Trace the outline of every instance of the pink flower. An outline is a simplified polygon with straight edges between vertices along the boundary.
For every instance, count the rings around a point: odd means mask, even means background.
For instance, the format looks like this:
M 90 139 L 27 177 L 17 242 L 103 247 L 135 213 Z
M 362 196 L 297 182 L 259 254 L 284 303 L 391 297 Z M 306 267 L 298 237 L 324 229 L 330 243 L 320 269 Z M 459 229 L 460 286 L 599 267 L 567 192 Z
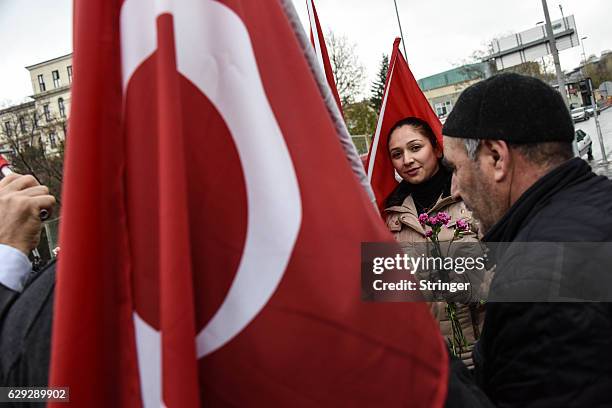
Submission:
M 427 232 L 426 230 L 425 237 L 430 238 L 433 236 L 433 232 L 432 230 L 428 230 Z
M 428 225 L 435 226 L 439 224 L 440 224 L 440 222 L 437 216 L 429 216 L 428 221 Z
M 427 224 L 429 220 L 429 216 L 425 213 L 421 213 L 418 218 L 421 225 L 425 225 Z
M 468 222 L 463 219 L 459 219 L 456 223 L 456 228 L 461 231 L 467 231 L 469 230 L 469 226 Z
M 447 226 L 451 218 L 449 214 L 445 212 L 439 212 L 436 217 L 440 223 L 446 226 Z

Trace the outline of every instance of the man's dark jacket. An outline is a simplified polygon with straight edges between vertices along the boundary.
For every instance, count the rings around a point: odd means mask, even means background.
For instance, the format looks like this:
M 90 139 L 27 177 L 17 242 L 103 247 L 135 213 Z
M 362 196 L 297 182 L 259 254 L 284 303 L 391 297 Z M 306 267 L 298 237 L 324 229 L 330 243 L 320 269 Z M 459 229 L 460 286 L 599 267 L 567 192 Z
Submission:
M 612 407 L 612 309 L 609 303 L 501 303 L 491 302 L 486 305 L 486 315 L 481 339 L 474 351 L 475 375 L 478 384 L 497 407 Z M 484 238 L 489 242 L 612 242 L 612 182 L 603 176 L 596 176 L 585 162 L 576 158 L 558 166 L 528 189 Z M 508 279 L 500 267 L 491 286 L 503 287 Z M 503 253 L 497 257 L 499 267 L 508 255 Z M 577 274 L 589 272 L 584 270 L 575 270 Z M 612 264 L 608 271 L 612 275 Z
M 46 386 L 48 382 L 53 301 L 55 278 L 55 263 L 41 272 L 32 276 L 23 292 L 19 294 L 8 289 L 0 284 L 0 386 Z

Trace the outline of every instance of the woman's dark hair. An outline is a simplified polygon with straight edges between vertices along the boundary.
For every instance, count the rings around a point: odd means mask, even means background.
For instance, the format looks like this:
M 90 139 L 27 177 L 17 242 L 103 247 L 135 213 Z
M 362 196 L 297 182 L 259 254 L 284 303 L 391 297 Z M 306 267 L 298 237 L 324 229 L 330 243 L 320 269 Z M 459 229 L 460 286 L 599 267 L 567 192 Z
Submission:
M 388 136 L 388 140 L 387 144 L 389 144 L 391 138 L 391 134 L 397 129 L 403 126 L 410 126 L 414 128 L 418 132 L 424 136 L 428 138 L 434 149 L 438 147 L 439 145 L 438 141 L 434 133 L 429 124 L 425 121 L 419 118 L 413 117 L 406 117 L 396 122 L 389 132 Z

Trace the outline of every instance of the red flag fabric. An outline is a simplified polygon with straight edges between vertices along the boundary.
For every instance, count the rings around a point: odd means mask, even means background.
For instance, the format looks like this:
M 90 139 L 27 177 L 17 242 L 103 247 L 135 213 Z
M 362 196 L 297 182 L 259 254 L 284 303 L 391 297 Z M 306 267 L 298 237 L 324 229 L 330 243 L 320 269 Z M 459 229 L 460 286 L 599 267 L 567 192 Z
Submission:
M 440 146 L 442 146 L 442 126 L 437 116 L 431 107 L 410 70 L 406 61 L 399 50 L 400 38 L 395 38 L 392 54 L 387 75 L 384 94 L 376 130 L 368 156 L 367 167 L 367 174 L 374 192 L 379 210 L 384 211 L 384 201 L 398 184 L 388 151 L 388 140 L 389 132 L 395 123 L 406 117 L 416 117 L 427 121 L 435 134 Z
M 321 67 L 324 71 L 327 82 L 331 90 L 337 105 L 342 115 L 344 115 L 339 94 L 337 89 L 328 53 L 325 40 L 316 9 L 314 4 L 314 0 L 306 0 L 307 8 L 309 16 L 310 30 L 310 39 L 312 44 L 318 61 Z
M 3 167 L 10 165 L 9 164 L 6 160 L 1 154 L 0 157 L 0 170 Z
M 67 150 L 59 264 L 55 300 L 50 385 L 70 387 L 70 401 L 76 406 L 155 406 L 182 407 L 209 406 L 393 406 L 440 407 L 445 401 L 448 363 L 444 343 L 425 304 L 365 303 L 360 300 L 360 241 L 392 241 L 346 161 L 335 128 L 305 56 L 285 1 L 191 0 L 149 3 L 138 0 L 75 0 L 73 101 Z

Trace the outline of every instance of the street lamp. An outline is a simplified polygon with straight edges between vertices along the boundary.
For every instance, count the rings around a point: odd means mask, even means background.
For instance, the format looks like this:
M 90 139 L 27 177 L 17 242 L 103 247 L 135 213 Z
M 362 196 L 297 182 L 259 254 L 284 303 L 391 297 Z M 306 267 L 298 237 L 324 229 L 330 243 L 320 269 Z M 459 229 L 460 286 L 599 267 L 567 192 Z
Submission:
M 561 95 L 566 105 L 569 106 L 569 102 L 567 96 L 565 84 L 565 79 L 561 67 L 558 50 L 556 44 L 556 40 L 554 35 L 549 13 L 548 9 L 547 0 L 542 0 L 542 5 L 544 13 L 546 24 L 546 30 L 548 41 L 553 58 L 557 79 L 558 88 Z
M 581 37 L 582 46 L 583 54 L 583 66 L 587 65 L 586 64 L 586 55 L 584 45 L 584 40 L 588 39 L 588 36 L 583 36 L 585 37 Z
M 563 11 L 563 8 L 561 4 L 559 4 L 559 8 L 561 12 L 562 18 L 564 29 L 565 30 L 567 30 L 566 22 Z
M 544 54 L 541 58 L 542 68 L 543 74 L 546 75 L 547 73 L 547 71 L 545 63 Z M 546 22 L 544 21 L 540 21 L 536 23 L 536 26 L 539 26 L 544 24 Z M 544 27 L 542 28 L 544 36 L 546 36 L 546 32 Z

